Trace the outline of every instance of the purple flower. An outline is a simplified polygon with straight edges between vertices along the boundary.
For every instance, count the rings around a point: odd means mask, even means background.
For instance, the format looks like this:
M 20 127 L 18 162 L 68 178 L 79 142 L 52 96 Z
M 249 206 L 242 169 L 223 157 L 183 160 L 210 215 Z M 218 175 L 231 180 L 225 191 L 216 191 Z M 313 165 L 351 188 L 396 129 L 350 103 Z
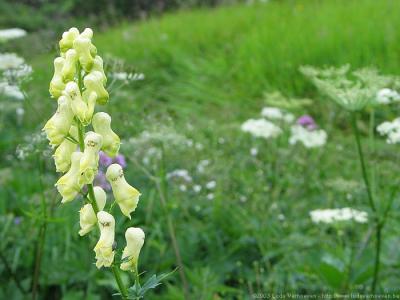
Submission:
M 15 225 L 19 225 L 22 221 L 22 217 L 16 216 L 14 219 L 14 223 Z
M 125 168 L 127 165 L 126 160 L 124 156 L 125 155 L 119 154 L 114 158 L 114 163 L 120 164 L 119 165 L 123 168 Z
M 297 124 L 302 126 L 308 129 L 309 130 L 313 130 L 317 128 L 317 125 L 314 120 L 310 115 L 303 115 L 297 119 Z
M 103 167 L 107 167 L 112 164 L 112 158 L 110 157 L 102 151 L 100 151 L 99 154 L 99 161 L 100 165 L 105 166 Z
M 107 180 L 104 172 L 100 170 L 99 170 L 97 175 L 96 176 L 94 180 L 94 185 L 99 186 L 105 190 L 105 191 L 109 191 L 111 190 L 111 186 Z

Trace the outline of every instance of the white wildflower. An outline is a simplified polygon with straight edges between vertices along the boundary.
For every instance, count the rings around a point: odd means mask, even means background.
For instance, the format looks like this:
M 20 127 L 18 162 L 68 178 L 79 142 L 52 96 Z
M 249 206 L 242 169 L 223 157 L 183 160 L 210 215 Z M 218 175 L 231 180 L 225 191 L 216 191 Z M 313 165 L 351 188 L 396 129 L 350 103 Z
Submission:
M 385 136 L 387 137 L 386 142 L 389 144 L 393 144 L 400 143 L 400 118 L 396 118 L 391 122 L 386 121 L 377 126 L 377 130 L 380 135 Z
M 186 182 L 192 182 L 192 178 L 189 173 L 188 170 L 182 169 L 178 169 L 168 173 L 167 175 L 167 179 L 179 178 L 185 181 Z
M 250 149 L 250 153 L 252 156 L 256 156 L 258 153 L 258 149 L 254 147 Z
M 203 173 L 205 172 L 205 168 L 210 164 L 210 161 L 208 160 L 201 160 L 197 166 L 197 170 L 199 173 Z
M 277 126 L 271 122 L 264 119 L 250 119 L 243 123 L 241 127 L 242 131 L 247 132 L 251 134 L 255 137 L 261 137 L 266 139 L 278 137 L 282 132 L 281 128 Z
M 5 41 L 22 37 L 26 35 L 27 34 L 25 30 L 18 28 L 12 28 L 8 29 L 4 29 L 0 30 L 0 41 Z
M 206 198 L 207 196 L 207 200 L 213 200 L 214 198 L 214 194 L 212 193 L 208 193 L 210 194 L 207 194 Z
M 14 53 L 0 53 L 0 70 L 5 70 L 18 68 L 20 65 L 24 64 L 24 59 L 20 57 Z
M 271 119 L 283 119 L 284 115 L 284 114 L 279 108 L 273 107 L 264 107 L 262 110 L 261 115 L 266 118 Z
M 210 181 L 206 184 L 206 188 L 209 189 L 214 189 L 216 186 L 216 181 L 212 180 L 214 181 Z
M 400 94 L 394 90 L 388 89 L 389 88 L 386 88 L 379 90 L 377 93 L 376 99 L 377 103 L 384 104 L 389 104 L 391 103 L 400 101 Z
M 0 82 L 0 95 L 3 95 L 10 98 L 18 100 L 23 100 L 25 96 L 24 95 L 24 94 L 20 89 L 19 87 L 15 85 L 11 85 L 6 82 Z
M 193 188 L 194 192 L 199 193 L 202 189 L 201 185 L 194 185 Z
M 297 142 L 301 142 L 306 148 L 310 148 L 321 147 L 325 144 L 327 139 L 327 135 L 325 131 L 320 129 L 321 130 L 309 130 L 306 128 L 300 125 L 295 125 L 291 127 L 291 135 L 289 141 L 290 144 L 296 144 Z
M 368 222 L 368 216 L 367 212 L 357 210 L 347 207 L 343 208 L 337 209 L 319 209 L 311 211 L 310 215 L 312 222 L 317 223 L 315 224 L 321 223 L 325 223 L 329 224 L 331 223 L 345 221 L 349 221 L 353 220 L 359 223 L 364 223 Z

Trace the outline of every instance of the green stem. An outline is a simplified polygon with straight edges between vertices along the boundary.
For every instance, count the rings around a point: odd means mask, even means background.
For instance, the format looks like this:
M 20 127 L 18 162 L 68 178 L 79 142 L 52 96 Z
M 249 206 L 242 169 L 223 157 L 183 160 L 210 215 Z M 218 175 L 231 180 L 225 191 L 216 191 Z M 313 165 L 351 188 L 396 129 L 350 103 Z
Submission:
M 380 259 L 381 247 L 381 233 L 383 225 L 380 221 L 380 219 L 377 213 L 374 200 L 372 194 L 371 186 L 368 177 L 364 156 L 361 145 L 360 134 L 357 125 L 357 118 L 356 113 L 352 113 L 352 125 L 355 136 L 357 147 L 359 157 L 362 171 L 363 178 L 367 192 L 369 204 L 375 215 L 374 217 L 376 238 L 375 245 L 375 253 L 374 272 L 373 279 L 371 287 L 372 292 L 374 293 L 378 282 L 379 272 Z
M 120 272 L 118 266 L 112 264 L 111 268 L 121 294 L 121 298 L 125 300 L 128 296 L 127 290 L 121 279 Z M 81 123 L 79 119 L 76 118 L 76 122 L 78 126 L 78 135 L 80 151 L 83 152 L 85 149 L 84 138 L 85 130 L 85 126 Z M 88 189 L 89 199 L 96 216 L 99 211 L 97 204 L 95 195 L 94 193 L 93 184 L 88 184 L 87 187 Z M 78 84 L 81 94 L 83 90 L 83 80 L 82 76 L 81 67 L 78 63 Z
M 372 210 L 376 213 L 376 209 L 372 194 L 372 192 L 370 184 L 367 173 L 365 161 L 364 156 L 361 145 L 360 136 L 360 134 L 357 125 L 357 120 L 356 113 L 352 113 L 352 125 L 356 141 L 357 146 L 358 154 L 360 161 L 362 172 L 362 174 L 365 185 L 367 192 L 369 204 Z
M 125 286 L 122 281 L 120 274 L 120 272 L 118 266 L 114 265 L 112 265 L 112 271 L 113 273 L 118 286 L 121 294 L 121 298 L 123 299 L 127 299 L 128 295 L 128 292 Z

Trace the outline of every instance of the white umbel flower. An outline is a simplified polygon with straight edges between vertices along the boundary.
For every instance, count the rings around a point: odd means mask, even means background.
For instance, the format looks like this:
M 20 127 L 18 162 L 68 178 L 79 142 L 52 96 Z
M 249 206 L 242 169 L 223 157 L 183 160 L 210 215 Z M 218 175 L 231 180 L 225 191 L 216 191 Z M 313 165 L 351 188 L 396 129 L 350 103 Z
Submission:
M 314 210 L 310 212 L 311 221 L 317 224 L 322 223 L 327 223 L 327 224 L 344 221 L 349 221 L 353 220 L 358 223 L 368 223 L 368 216 L 367 212 L 357 210 L 349 207 L 337 209 L 320 209 Z
M 306 128 L 300 125 L 295 125 L 291 127 L 291 135 L 289 139 L 289 143 L 291 144 L 295 144 L 299 142 L 300 142 L 307 148 L 312 148 L 321 147 L 325 145 L 327 140 L 327 133 L 323 130 L 322 129 L 316 130 L 309 130 Z
M 24 64 L 24 59 L 20 57 L 14 53 L 0 53 L 0 70 L 2 70 L 15 69 Z
M 266 139 L 278 137 L 282 132 L 281 128 L 271 122 L 264 119 L 250 119 L 243 123 L 241 127 L 242 131 L 247 132 L 251 134 L 255 137 L 261 137 Z
M 121 264 L 120 268 L 125 271 L 135 272 L 137 269 L 138 258 L 145 239 L 145 234 L 141 228 L 130 227 L 126 231 L 125 236 L 127 244 L 123 251 L 122 258 L 123 262 Z
M 284 115 L 284 114 L 279 108 L 273 107 L 264 107 L 262 110 L 261 115 L 266 118 L 269 119 L 273 120 L 274 119 L 283 119 Z
M 400 118 L 396 118 L 391 122 L 386 121 L 386 122 L 381 123 L 377 128 L 378 133 L 383 136 L 386 136 L 386 142 L 389 144 L 393 144 L 400 143 Z
M 17 28 L 12 28 L 8 29 L 4 29 L 0 30 L 0 41 L 5 41 L 13 39 L 22 38 L 20 37 L 26 36 L 27 32 L 23 29 Z
M 400 101 L 400 94 L 394 90 L 386 88 L 385 88 L 383 89 L 382 89 L 377 92 L 376 101 L 380 104 L 389 104 L 391 103 Z

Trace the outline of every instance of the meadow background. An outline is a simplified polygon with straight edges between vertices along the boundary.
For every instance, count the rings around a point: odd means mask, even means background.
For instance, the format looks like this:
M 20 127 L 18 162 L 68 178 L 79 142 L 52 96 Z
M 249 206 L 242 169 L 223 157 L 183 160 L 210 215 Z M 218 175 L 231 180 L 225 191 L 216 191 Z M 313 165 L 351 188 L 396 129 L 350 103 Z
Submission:
M 127 161 L 126 178 L 141 191 L 142 197 L 133 218 L 117 225 L 117 242 L 123 244 L 123 227 L 141 226 L 146 233 L 146 241 L 141 253 L 140 269 L 149 274 L 171 271 L 179 265 L 171 236 L 171 225 L 175 231 L 188 292 L 186 299 L 250 299 L 257 293 L 369 292 L 373 267 L 373 239 L 370 222 L 363 224 L 349 222 L 331 225 L 313 223 L 308 212 L 322 208 L 351 207 L 370 213 L 347 113 L 325 99 L 299 71 L 301 65 L 338 66 L 349 63 L 354 68 L 373 66 L 385 74 L 400 75 L 400 0 L 258 1 L 245 2 L 193 1 L 116 1 L 114 5 L 91 1 L 82 6 L 76 1 L 43 2 L 29 1 L 6 1 L 0 4 L 0 28 L 20 27 L 28 31 L 27 37 L 0 43 L 0 52 L 13 52 L 24 58 L 33 70 L 31 79 L 23 84 L 25 100 L 20 103 L 24 111 L 22 117 L 8 109 L 14 100 L 1 96 L 0 156 L 0 299 L 30 299 L 34 289 L 37 299 L 109 299 L 116 289 L 110 272 L 98 272 L 94 264 L 95 235 L 85 238 L 78 236 L 80 200 L 61 206 L 54 184 L 58 177 L 46 141 L 39 132 L 57 106 L 47 93 L 59 40 L 63 31 L 72 26 L 94 29 L 94 41 L 110 72 L 119 71 L 144 73 L 144 80 L 115 83 L 109 87 L 110 101 L 105 109 L 113 118 L 113 127 L 123 140 L 121 151 Z M 309 113 L 328 134 L 326 146 L 309 150 L 301 145 L 289 145 L 285 136 L 275 140 L 256 139 L 241 131 L 240 125 L 249 118 L 258 118 L 263 106 L 270 106 L 273 98 L 275 107 L 294 99 L 306 104 L 290 107 L 291 112 L 297 116 Z M 396 145 L 389 145 L 377 135 L 373 141 L 368 137 L 370 114 L 365 112 L 359 122 L 376 196 L 383 203 L 398 184 L 398 154 Z M 385 229 L 378 291 L 398 293 L 400 252 L 399 200 L 396 195 Z M 184 283 L 178 271 L 145 299 L 185 299 Z M 390 120 L 399 115 L 395 104 L 375 111 L 376 123 Z M 187 170 L 188 176 L 173 176 L 175 170 Z M 282 96 L 270 97 L 273 92 L 279 92 Z

